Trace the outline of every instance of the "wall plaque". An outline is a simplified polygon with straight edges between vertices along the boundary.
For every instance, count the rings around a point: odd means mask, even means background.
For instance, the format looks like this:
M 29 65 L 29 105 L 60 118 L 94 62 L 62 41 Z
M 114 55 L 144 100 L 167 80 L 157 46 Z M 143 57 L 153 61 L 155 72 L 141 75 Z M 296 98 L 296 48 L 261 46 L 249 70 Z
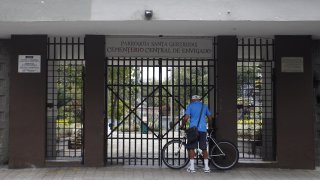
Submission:
M 41 55 L 19 55 L 18 58 L 18 73 L 40 73 L 41 71 Z
M 303 57 L 282 57 L 281 60 L 281 72 L 304 72 L 304 67 L 303 62 L 304 64 Z

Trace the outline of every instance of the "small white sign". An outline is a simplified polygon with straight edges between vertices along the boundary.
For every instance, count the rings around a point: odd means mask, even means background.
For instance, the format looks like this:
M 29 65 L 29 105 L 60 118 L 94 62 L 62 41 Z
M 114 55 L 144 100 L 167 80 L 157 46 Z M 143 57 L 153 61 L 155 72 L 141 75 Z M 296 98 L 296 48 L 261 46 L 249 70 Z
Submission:
M 18 73 L 40 73 L 41 71 L 41 55 L 19 55 L 18 58 Z
M 281 60 L 281 72 L 304 72 L 303 57 L 282 57 Z

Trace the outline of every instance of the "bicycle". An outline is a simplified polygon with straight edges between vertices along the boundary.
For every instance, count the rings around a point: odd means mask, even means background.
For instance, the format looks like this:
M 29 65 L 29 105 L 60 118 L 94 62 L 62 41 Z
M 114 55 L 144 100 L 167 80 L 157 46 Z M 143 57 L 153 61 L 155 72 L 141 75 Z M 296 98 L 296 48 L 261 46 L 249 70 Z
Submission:
M 212 136 L 214 130 L 209 130 L 212 132 L 207 133 L 207 147 L 210 142 L 214 145 L 210 148 L 211 149 L 207 148 L 209 157 L 209 161 L 218 169 L 222 170 L 226 170 L 230 169 L 235 166 L 238 162 L 239 158 L 239 152 L 236 146 L 232 143 L 228 141 L 216 141 Z M 180 130 L 183 136 L 181 139 L 174 139 L 166 143 L 161 150 L 162 160 L 167 167 L 174 169 L 180 169 L 185 167 L 189 162 L 188 154 L 186 146 L 187 140 L 185 130 Z M 196 157 L 202 156 L 202 150 L 198 148 L 194 150 L 196 151 Z

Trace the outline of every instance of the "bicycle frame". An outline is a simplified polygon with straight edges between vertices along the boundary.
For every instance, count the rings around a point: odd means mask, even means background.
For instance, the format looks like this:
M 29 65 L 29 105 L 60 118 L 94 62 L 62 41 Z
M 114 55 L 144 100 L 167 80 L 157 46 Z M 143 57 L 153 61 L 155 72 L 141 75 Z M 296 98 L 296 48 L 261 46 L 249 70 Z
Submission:
M 220 155 L 225 156 L 225 154 L 219 146 L 217 142 L 216 141 L 212 136 L 213 131 L 212 130 L 208 136 L 207 134 L 207 142 L 208 144 L 210 139 L 211 140 L 219 150 L 221 154 L 213 155 L 209 155 L 212 156 L 222 156 Z
M 211 155 L 209 153 L 209 151 L 208 153 L 209 157 L 214 156 L 225 156 L 225 154 L 219 146 L 217 142 L 212 136 L 213 131 L 211 131 L 209 135 L 208 133 L 206 136 L 207 142 L 209 144 L 209 141 L 213 142 L 215 146 L 219 149 L 220 153 L 221 154 Z M 181 143 L 177 152 L 179 152 L 184 142 L 186 145 L 186 134 L 184 134 L 183 141 L 181 141 Z M 198 142 L 198 148 L 194 150 L 196 150 L 196 151 L 197 156 L 199 151 L 200 152 L 199 144 Z M 207 150 L 208 152 L 209 150 L 209 146 L 208 145 Z
M 174 154 L 176 155 L 180 152 L 181 148 L 183 145 L 184 142 L 185 144 L 185 138 L 183 142 L 182 140 L 180 144 L 179 143 L 179 148 Z

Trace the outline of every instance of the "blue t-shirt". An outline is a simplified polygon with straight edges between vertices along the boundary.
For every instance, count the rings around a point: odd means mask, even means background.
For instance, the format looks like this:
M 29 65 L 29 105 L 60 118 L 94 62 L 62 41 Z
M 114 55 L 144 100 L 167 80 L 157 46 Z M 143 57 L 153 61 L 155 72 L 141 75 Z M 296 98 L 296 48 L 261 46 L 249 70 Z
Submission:
M 207 131 L 206 122 L 206 116 L 211 116 L 211 112 L 209 111 L 208 106 L 198 101 L 195 101 L 188 105 L 185 114 L 188 115 L 190 118 L 190 123 L 189 127 L 197 126 L 197 125 L 199 118 L 200 113 L 202 104 L 203 104 L 203 108 L 201 117 L 200 122 L 198 127 L 198 131 L 202 132 L 206 132 Z

